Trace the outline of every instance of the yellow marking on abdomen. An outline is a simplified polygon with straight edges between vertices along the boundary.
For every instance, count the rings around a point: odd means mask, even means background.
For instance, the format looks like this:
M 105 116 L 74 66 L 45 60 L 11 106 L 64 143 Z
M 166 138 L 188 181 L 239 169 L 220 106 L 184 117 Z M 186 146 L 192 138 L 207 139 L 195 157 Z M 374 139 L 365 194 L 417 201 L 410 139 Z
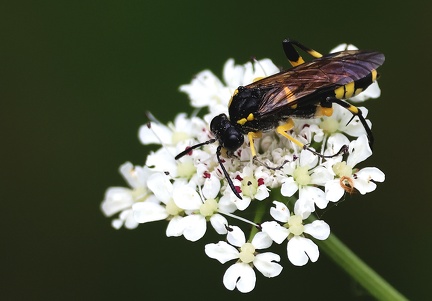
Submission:
M 354 95 L 356 95 L 360 94 L 363 90 L 362 88 L 357 88 L 355 91 Z
M 353 96 L 355 92 L 355 84 L 356 83 L 352 82 L 340 87 L 339 87 L 334 90 L 335 96 L 336 98 L 340 99 L 344 99 L 349 98 Z
M 349 98 L 353 96 L 355 91 L 355 87 L 354 82 L 350 82 L 352 83 L 347 84 L 343 87 L 345 87 L 345 93 L 344 98 Z
M 334 90 L 335 96 L 337 99 L 341 99 L 343 98 L 345 93 L 345 89 L 344 86 L 340 86 L 342 87 L 339 87 Z
M 246 119 L 248 120 L 246 121 L 250 121 L 254 120 L 254 116 L 251 112 Z

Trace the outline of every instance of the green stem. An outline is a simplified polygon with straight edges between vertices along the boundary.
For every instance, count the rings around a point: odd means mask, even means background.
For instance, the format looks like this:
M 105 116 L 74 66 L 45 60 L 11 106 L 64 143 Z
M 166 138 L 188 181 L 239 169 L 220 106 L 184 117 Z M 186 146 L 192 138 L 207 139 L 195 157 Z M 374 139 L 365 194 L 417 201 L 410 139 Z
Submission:
M 408 299 L 399 292 L 365 263 L 333 234 L 331 234 L 327 239 L 322 241 L 318 240 L 314 240 L 318 247 L 323 251 L 338 265 L 363 287 L 367 291 L 378 300 L 389 301 L 407 301 Z M 254 222 L 258 224 L 262 222 L 262 219 L 266 209 L 266 200 L 258 203 L 258 206 L 255 215 Z M 291 200 L 282 196 L 278 193 L 273 191 L 269 199 L 284 200 L 292 212 L 294 202 L 290 202 Z M 254 227 L 250 233 L 250 241 L 259 229 Z M 309 222 L 316 220 L 312 215 L 306 220 Z
M 386 281 L 367 265 L 333 234 L 331 234 L 326 240 L 322 241 L 314 240 L 321 250 L 323 250 L 330 258 L 350 275 L 354 279 L 360 284 L 373 296 L 378 300 L 388 300 L 397 301 L 408 300 Z
M 355 280 L 367 291 L 378 300 L 393 301 L 407 301 L 408 299 L 400 293 L 356 255 L 342 242 L 333 234 L 332 234 L 325 240 L 314 240 L 318 247 L 323 251 L 338 265 Z M 294 202 L 286 202 L 292 212 Z M 307 220 L 309 223 L 317 219 L 312 215 Z M 275 199 L 283 199 L 283 197 Z
M 266 206 L 265 201 L 260 201 L 262 202 L 258 202 L 257 207 L 255 212 L 255 216 L 253 222 L 257 224 L 260 224 L 262 221 L 262 219 L 266 211 Z M 249 240 L 250 242 L 258 231 L 258 229 L 257 227 L 253 227 L 251 230 L 249 237 Z

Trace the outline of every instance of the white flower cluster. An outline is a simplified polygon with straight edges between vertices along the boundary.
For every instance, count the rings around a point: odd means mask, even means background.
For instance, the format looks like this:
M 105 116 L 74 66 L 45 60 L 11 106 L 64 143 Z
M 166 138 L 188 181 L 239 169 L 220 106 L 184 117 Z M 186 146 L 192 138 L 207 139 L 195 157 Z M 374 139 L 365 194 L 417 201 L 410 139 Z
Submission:
M 205 250 L 207 255 L 223 263 L 232 260 L 236 261 L 227 270 L 222 280 L 227 289 L 249 292 L 255 287 L 256 278 L 254 268 L 267 277 L 275 277 L 281 273 L 280 256 L 272 252 L 258 252 L 258 250 L 269 248 L 273 242 L 279 244 L 286 243 L 287 256 L 292 265 L 301 266 L 310 261 L 315 262 L 319 256 L 319 249 L 312 239 L 325 240 L 330 234 L 330 226 L 322 220 L 310 221 L 309 217 L 316 208 L 325 209 L 330 202 L 338 202 L 347 193 L 358 191 L 361 195 L 376 189 L 376 182 L 383 182 L 385 175 L 376 167 L 360 168 L 356 166 L 372 154 L 364 129 L 358 118 L 351 119 L 353 114 L 337 105 L 333 106 L 334 114 L 330 117 L 295 121 L 295 127 L 289 134 L 306 144 L 310 145 L 323 155 L 334 155 L 345 145 L 349 146 L 348 153 L 325 160 L 309 151 L 300 149 L 289 141 L 272 132 L 264 134 L 256 143 L 259 161 L 278 168 L 268 168 L 252 160 L 247 139 L 233 157 L 223 157 L 223 163 L 242 199 L 238 199 L 229 187 L 216 157 L 217 143 L 206 145 L 175 161 L 175 156 L 190 146 L 213 138 L 208 126 L 212 117 L 222 113 L 227 113 L 228 101 L 237 87 L 251 82 L 255 79 L 273 74 L 280 70 L 268 59 L 236 66 L 231 58 L 224 66 L 222 83 L 210 70 L 199 73 L 190 84 L 181 86 L 180 90 L 188 95 L 194 108 L 207 109 L 206 115 L 202 118 L 181 113 L 168 125 L 152 122 L 140 128 L 139 137 L 143 144 L 159 144 L 160 148 L 148 155 L 144 166 L 133 166 L 129 161 L 119 168 L 130 188 L 112 187 L 108 189 L 101 206 L 103 213 L 108 217 L 116 216 L 111 225 L 117 229 L 123 227 L 133 229 L 140 223 L 163 220 L 168 221 L 166 236 L 183 236 L 190 241 L 197 241 L 204 236 L 209 222 L 213 229 L 224 238 L 219 242 L 207 244 Z M 249 221 L 241 215 L 247 210 L 254 210 L 256 204 L 266 204 L 269 215 L 264 215 L 265 221 Z M 378 98 L 380 91 L 376 83 L 353 101 L 362 101 L 369 97 Z M 241 226 L 253 234 L 247 241 Z M 366 118 L 367 110 L 361 107 L 362 113 Z

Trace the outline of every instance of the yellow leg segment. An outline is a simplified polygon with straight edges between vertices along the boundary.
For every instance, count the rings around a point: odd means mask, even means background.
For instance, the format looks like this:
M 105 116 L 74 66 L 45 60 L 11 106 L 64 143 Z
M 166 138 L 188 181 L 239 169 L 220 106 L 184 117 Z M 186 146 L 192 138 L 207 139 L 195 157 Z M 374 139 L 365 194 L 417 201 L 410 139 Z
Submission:
M 347 111 L 348 109 L 352 114 L 357 115 L 359 114 L 359 110 L 356 106 L 352 105 L 349 105 L 349 107 L 347 107 Z
M 257 157 L 256 156 L 256 151 L 254 143 L 254 139 L 257 138 L 261 138 L 262 136 L 262 132 L 249 132 L 248 135 L 252 157 L 253 158 Z
M 291 130 L 294 126 L 294 123 L 292 119 L 288 119 L 286 123 L 277 127 L 275 131 L 291 141 L 298 146 L 303 149 L 305 146 L 304 144 L 299 141 L 288 134 L 287 131 Z

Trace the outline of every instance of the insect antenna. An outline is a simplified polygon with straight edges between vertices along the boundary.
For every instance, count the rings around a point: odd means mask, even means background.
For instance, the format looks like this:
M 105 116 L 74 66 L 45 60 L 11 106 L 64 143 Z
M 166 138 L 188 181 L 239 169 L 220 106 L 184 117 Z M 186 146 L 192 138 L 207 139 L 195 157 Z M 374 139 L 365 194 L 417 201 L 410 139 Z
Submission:
M 177 160 L 184 156 L 194 149 L 198 148 L 205 145 L 213 143 L 217 141 L 216 139 L 210 139 L 210 140 L 200 143 L 197 144 L 186 148 L 186 149 L 175 156 L 175 160 Z
M 220 166 L 227 181 L 231 189 L 236 196 L 237 198 L 242 199 L 242 198 L 235 187 L 227 171 L 224 166 L 222 161 L 220 158 L 221 151 L 222 147 L 223 146 L 219 145 L 216 152 L 217 159 Z

